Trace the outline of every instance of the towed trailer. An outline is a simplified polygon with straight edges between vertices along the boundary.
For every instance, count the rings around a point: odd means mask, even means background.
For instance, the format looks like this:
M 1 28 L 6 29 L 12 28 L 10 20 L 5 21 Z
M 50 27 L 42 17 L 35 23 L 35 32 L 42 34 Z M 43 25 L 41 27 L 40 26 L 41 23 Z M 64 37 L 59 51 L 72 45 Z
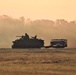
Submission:
M 53 39 L 50 41 L 50 45 L 49 46 L 45 46 L 45 48 L 63 48 L 67 47 L 67 39 Z

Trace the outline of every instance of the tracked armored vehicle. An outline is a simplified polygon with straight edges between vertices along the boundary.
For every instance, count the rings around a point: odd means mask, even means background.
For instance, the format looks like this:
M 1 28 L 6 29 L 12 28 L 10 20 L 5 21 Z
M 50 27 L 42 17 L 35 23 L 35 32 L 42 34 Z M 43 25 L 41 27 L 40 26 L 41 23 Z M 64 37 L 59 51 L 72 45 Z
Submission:
M 26 32 L 24 36 L 18 36 L 16 37 L 20 37 L 20 38 L 14 41 L 13 42 L 12 48 L 40 48 L 44 46 L 44 40 L 40 39 L 37 38 L 37 36 L 33 37 L 30 38 L 28 34 Z

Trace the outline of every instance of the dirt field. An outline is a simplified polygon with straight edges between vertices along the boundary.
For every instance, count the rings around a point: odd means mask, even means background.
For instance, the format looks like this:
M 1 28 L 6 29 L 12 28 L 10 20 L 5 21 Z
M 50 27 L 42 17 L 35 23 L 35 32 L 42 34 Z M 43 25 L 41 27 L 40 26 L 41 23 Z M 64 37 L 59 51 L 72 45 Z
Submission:
M 76 48 L 68 48 L 64 49 L 22 49 L 24 50 L 18 49 L 0 49 L 0 75 L 76 75 Z

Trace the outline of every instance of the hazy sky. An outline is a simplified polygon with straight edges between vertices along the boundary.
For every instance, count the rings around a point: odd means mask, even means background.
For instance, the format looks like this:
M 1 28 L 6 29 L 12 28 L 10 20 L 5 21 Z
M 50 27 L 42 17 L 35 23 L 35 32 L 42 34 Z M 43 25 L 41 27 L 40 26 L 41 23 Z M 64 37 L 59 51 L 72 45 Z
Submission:
M 19 18 L 17 17 L 24 16 L 26 20 L 28 18 L 29 18 L 33 20 L 38 19 L 49 19 L 53 20 L 60 19 L 65 19 L 69 21 L 70 20 L 76 20 L 76 0 L 0 0 L 0 15 L 5 15 L 3 14 L 8 15 L 10 15 L 8 16 Z

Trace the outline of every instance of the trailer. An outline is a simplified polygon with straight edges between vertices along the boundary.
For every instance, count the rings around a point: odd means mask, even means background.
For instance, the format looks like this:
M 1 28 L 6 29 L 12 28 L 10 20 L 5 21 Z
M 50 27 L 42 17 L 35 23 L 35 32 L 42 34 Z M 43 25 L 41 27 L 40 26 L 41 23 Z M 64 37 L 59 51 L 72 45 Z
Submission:
M 52 39 L 50 42 L 51 47 L 56 48 L 63 48 L 67 47 L 67 39 Z
M 67 40 L 65 39 L 53 39 L 50 41 L 50 45 L 49 46 L 45 46 L 45 48 L 63 48 L 67 47 Z

